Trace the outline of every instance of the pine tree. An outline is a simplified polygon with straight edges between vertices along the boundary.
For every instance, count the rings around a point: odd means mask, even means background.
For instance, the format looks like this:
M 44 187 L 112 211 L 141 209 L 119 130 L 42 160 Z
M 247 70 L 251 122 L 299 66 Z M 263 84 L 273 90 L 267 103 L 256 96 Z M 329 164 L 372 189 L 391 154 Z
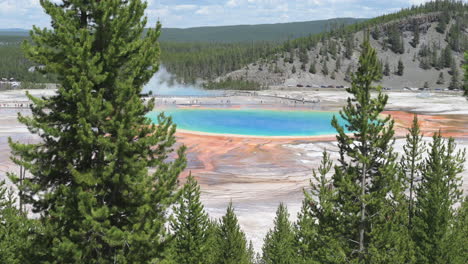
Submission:
M 347 82 L 351 82 L 351 77 L 352 73 L 351 70 L 351 66 L 350 64 L 347 68 L 347 71 L 346 69 L 344 80 Z
M 401 159 L 400 164 L 404 177 L 408 191 L 408 228 L 412 229 L 411 228 L 412 224 L 412 219 L 414 215 L 414 210 L 415 192 L 420 176 L 421 169 L 423 158 L 423 154 L 425 151 L 425 143 L 423 142 L 418 119 L 416 114 L 414 116 L 411 128 L 408 129 L 408 133 L 406 136 L 406 143 L 403 147 L 404 154 Z
M 298 217 L 296 228 L 298 247 L 303 263 L 343 263 L 347 258 L 346 254 L 347 250 L 346 241 L 336 234 L 344 233 L 338 217 L 340 213 L 336 205 L 336 191 L 333 185 L 332 179 L 327 176 L 331 169 L 333 164 L 328 153 L 324 151 L 321 162 L 317 171 L 313 170 L 313 178 L 310 182 L 310 191 L 304 191 L 305 197 L 301 211 Z
M 311 64 L 309 70 L 310 73 L 315 74 L 316 74 L 316 61 L 314 60 Z
M 390 68 L 388 60 L 385 62 L 383 73 L 383 75 L 388 76 L 390 76 Z
M 344 42 L 345 50 L 345 58 L 350 59 L 352 58 L 354 49 L 354 35 L 352 34 L 347 34 L 345 38 L 345 44 Z
M 448 259 L 447 263 L 456 264 L 465 264 L 468 257 L 468 243 L 466 243 L 468 236 L 468 195 L 461 204 L 461 205 L 457 210 L 456 214 L 450 229 L 451 229 L 449 237 L 448 254 Z
M 396 75 L 403 76 L 404 72 L 404 65 L 402 60 L 400 59 L 398 62 L 398 69 L 396 73 L 398 74 Z
M 336 60 L 335 67 L 335 71 L 337 72 L 341 70 L 341 59 L 339 56 Z
M 238 223 L 238 221 L 233 208 L 232 203 L 230 203 L 227 209 L 226 215 L 222 217 L 218 230 L 217 238 L 216 243 L 218 248 L 217 251 L 219 253 L 218 258 L 215 263 L 220 264 L 250 264 L 251 257 L 248 251 L 246 238 Z
M 298 255 L 297 260 L 298 263 L 308 263 L 313 261 L 316 245 L 315 241 L 317 236 L 317 229 L 314 221 L 315 221 L 311 214 L 311 210 L 310 203 L 304 199 L 302 203 L 302 207 L 297 216 L 297 220 L 294 225 L 294 229 L 296 245 Z
M 209 236 L 209 221 L 207 213 L 204 211 L 204 207 L 200 201 L 200 189 L 194 177 L 189 175 L 180 199 L 174 209 L 175 218 L 171 223 L 171 228 L 174 234 L 174 254 L 173 259 L 180 264 L 207 263 L 206 258 L 210 253 L 210 245 L 208 244 Z
M 348 122 L 346 128 L 339 124 L 337 119 L 333 117 L 332 124 L 338 132 L 337 140 L 340 151 L 339 165 L 335 167 L 335 173 L 333 177 L 334 185 L 337 191 L 337 207 L 341 209 L 341 216 L 339 220 L 345 230 L 343 236 L 349 244 L 347 255 L 351 258 L 361 262 L 372 258 L 368 254 L 374 240 L 373 229 L 378 229 L 379 225 L 384 225 L 386 221 L 380 217 L 382 212 L 388 212 L 387 206 L 390 201 L 385 200 L 394 187 L 394 176 L 396 172 L 395 159 L 393 152 L 393 122 L 389 116 L 384 118 L 378 117 L 384 109 L 388 99 L 379 89 L 376 97 L 371 97 L 371 90 L 376 89 L 372 84 L 379 79 L 381 75 L 375 50 L 371 47 L 367 37 L 362 46 L 362 53 L 359 61 L 360 65 L 353 77 L 352 87 L 346 90 L 352 95 L 345 107 L 340 112 L 341 117 Z M 376 240 L 376 243 L 393 242 Z M 348 135 L 346 131 L 352 131 L 353 136 Z M 384 229 L 391 232 L 392 228 L 388 227 Z
M 458 70 L 455 65 L 453 68 L 452 66 L 452 76 L 451 81 L 448 88 L 451 90 L 460 89 L 461 87 L 459 80 L 459 74 Z
M 177 177 L 185 167 L 184 148 L 180 148 L 173 161 L 166 161 L 175 143 L 175 128 L 170 119 L 160 114 L 157 127 L 144 115 L 154 108 L 154 101 L 145 104 L 140 96 L 143 87 L 158 69 L 160 49 L 157 42 L 161 28 L 159 24 L 153 29 L 145 29 L 147 19 L 143 17 L 147 3 L 140 0 L 110 1 L 66 0 L 59 4 L 49 1 L 41 1 L 41 5 L 52 20 L 52 29 L 40 29 L 35 27 L 31 34 L 32 42 L 23 45 L 27 56 L 36 63 L 44 65 L 47 73 L 56 75 L 60 85 L 55 96 L 47 98 L 28 97 L 33 101 L 32 117 L 20 116 L 19 121 L 28 127 L 30 132 L 41 137 L 42 141 L 37 144 L 25 144 L 10 142 L 15 162 L 25 166 L 31 175 L 24 183 L 22 199 L 38 214 L 45 230 L 39 243 L 46 249 L 37 261 L 52 263 L 136 263 L 155 261 L 160 257 L 166 245 L 167 210 L 177 199 Z M 154 172 L 149 172 L 149 167 L 154 168 Z
M 450 16 L 447 10 L 444 10 L 441 14 L 439 18 L 439 22 L 437 26 L 436 27 L 437 32 L 444 34 L 448 23 L 449 23 L 450 19 Z
M 463 66 L 464 70 L 464 86 L 463 84 L 464 89 L 464 93 L 467 98 L 468 96 L 468 52 L 464 52 L 465 62 Z
M 438 79 L 436 83 L 440 85 L 445 83 L 444 76 L 443 72 L 440 72 Z
M 448 46 L 447 45 L 441 54 L 441 64 L 444 68 L 448 68 L 452 67 L 453 57 L 451 48 Z
M 326 60 L 324 60 L 322 66 L 322 74 L 326 76 L 330 73 L 329 72 Z
M 413 38 L 411 42 L 411 45 L 415 48 L 417 47 L 419 43 L 420 33 L 419 29 L 419 25 L 416 20 L 413 23 L 413 30 L 414 34 Z
M 301 69 L 302 71 L 306 71 L 306 64 L 302 63 L 301 65 Z
M 289 220 L 289 214 L 286 206 L 281 203 L 277 209 L 276 216 L 274 222 L 274 228 L 268 231 L 264 241 L 263 250 L 263 260 L 265 264 L 293 264 L 297 263 L 296 259 L 296 255 L 294 239 L 294 234 L 292 226 Z
M 34 257 L 34 253 L 42 248 L 37 248 L 32 242 L 33 238 L 41 231 L 37 221 L 28 219 L 25 214 L 18 210 L 15 206 L 16 201 L 12 190 L 8 190 L 5 186 L 5 182 L 1 180 L 0 185 L 0 263 L 24 264 L 31 263 L 37 263 L 37 261 Z
M 420 185 L 417 190 L 416 195 L 415 214 L 413 224 L 413 235 L 416 246 L 418 264 L 433 263 L 449 263 L 447 254 L 449 251 L 448 234 L 451 232 L 449 228 L 454 215 L 453 205 L 460 201 L 461 189 L 460 191 L 461 179 L 459 175 L 463 170 L 463 164 L 465 161 L 465 151 L 456 151 L 456 145 L 453 138 L 445 140 L 441 137 L 440 133 L 436 133 L 433 138 L 428 155 L 424 163 L 422 170 L 422 176 Z

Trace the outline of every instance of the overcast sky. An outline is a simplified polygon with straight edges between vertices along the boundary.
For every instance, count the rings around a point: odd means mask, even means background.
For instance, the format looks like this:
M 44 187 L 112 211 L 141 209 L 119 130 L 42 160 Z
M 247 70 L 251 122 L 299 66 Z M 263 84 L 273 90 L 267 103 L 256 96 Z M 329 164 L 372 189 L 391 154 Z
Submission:
M 175 27 L 182 28 L 204 26 L 274 23 L 317 20 L 340 17 L 371 18 L 382 14 L 394 12 L 404 7 L 408 7 L 414 4 L 420 4 L 428 1 L 424 0 L 147 0 L 149 4 L 147 12 L 151 26 L 160 20 L 164 27 Z M 0 28 L 23 28 L 28 29 L 35 25 L 45 27 L 49 25 L 49 20 L 40 7 L 39 0 L 0 0 Z

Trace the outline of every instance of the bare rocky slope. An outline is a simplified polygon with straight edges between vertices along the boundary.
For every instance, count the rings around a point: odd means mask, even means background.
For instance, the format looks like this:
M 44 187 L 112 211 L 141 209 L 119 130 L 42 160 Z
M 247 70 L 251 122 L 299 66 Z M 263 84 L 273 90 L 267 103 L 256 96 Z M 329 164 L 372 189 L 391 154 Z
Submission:
M 458 73 L 458 88 L 462 85 L 462 77 L 460 66 L 463 62 L 463 53 L 466 49 L 468 32 L 466 26 L 467 17 L 466 13 L 451 16 L 446 18 L 445 29 L 441 33 L 440 22 L 444 15 L 441 11 L 427 14 L 421 14 L 374 26 L 369 29 L 372 33 L 370 38 L 372 46 L 377 50 L 382 66 L 383 76 L 381 82 L 382 87 L 397 88 L 421 88 L 425 86 L 431 89 L 457 88 L 451 84 L 455 68 Z M 298 46 L 291 48 L 287 51 L 280 51 L 270 59 L 263 59 L 248 65 L 242 69 L 230 73 L 217 80 L 222 80 L 227 78 L 254 81 L 270 86 L 307 86 L 316 87 L 333 85 L 334 86 L 350 86 L 350 73 L 356 69 L 360 52 L 360 44 L 366 34 L 363 30 L 341 37 L 333 36 L 325 38 L 305 49 Z M 403 63 L 404 69 L 402 75 L 397 74 L 399 61 Z M 419 40 L 415 45 L 415 35 L 419 35 Z M 451 57 L 450 61 L 444 62 L 444 57 Z M 315 65 L 315 70 L 311 69 L 311 65 Z M 400 42 L 395 44 L 395 34 L 396 40 Z M 352 43 L 345 43 L 351 39 Z M 384 67 L 388 65 L 386 73 Z M 352 52 L 346 50 L 350 47 Z M 454 37 L 454 32 L 459 32 Z

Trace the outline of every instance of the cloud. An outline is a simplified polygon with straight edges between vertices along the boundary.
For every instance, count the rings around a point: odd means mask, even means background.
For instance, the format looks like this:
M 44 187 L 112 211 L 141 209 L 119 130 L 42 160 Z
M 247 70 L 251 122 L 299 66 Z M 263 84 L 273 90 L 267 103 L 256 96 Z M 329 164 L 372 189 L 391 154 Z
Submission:
M 196 0 L 148 0 L 148 9 L 145 14 L 149 17 L 149 26 L 154 25 L 159 19 L 165 27 L 178 27 L 182 28 L 204 26 L 250 24 L 319 20 L 337 17 L 372 17 L 413 5 L 421 4 L 430 0 L 404 0 L 386 1 L 364 0 Z M 17 27 L 29 29 L 34 25 L 45 27 L 50 25 L 48 16 L 44 14 L 38 0 L 0 0 L 0 27 Z M 62 0 L 51 0 L 58 3 Z
M 173 9 L 176 11 L 193 10 L 198 8 L 198 6 L 196 5 L 184 4 L 186 5 L 177 5 L 172 8 Z

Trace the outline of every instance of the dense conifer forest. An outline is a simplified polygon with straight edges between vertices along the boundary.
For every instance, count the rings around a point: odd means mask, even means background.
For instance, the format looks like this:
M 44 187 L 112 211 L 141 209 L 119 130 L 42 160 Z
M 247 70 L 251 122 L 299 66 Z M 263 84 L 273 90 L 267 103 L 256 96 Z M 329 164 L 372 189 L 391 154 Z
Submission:
M 461 63 L 459 55 L 468 48 L 468 36 L 465 32 L 468 27 L 468 5 L 460 1 L 433 1 L 396 12 L 349 25 L 353 21 L 341 20 L 332 21 L 328 24 L 321 23 L 324 32 L 285 41 L 281 38 L 268 41 L 247 41 L 238 34 L 234 34 L 232 41 L 211 40 L 191 42 L 183 42 L 192 38 L 186 36 L 184 40 L 176 37 L 161 42 L 161 62 L 181 83 L 194 83 L 198 81 L 212 81 L 229 76 L 233 79 L 245 78 L 242 74 L 228 75 L 241 69 L 247 73 L 254 69 L 272 79 L 279 76 L 297 75 L 306 72 L 345 81 L 350 83 L 350 71 L 355 70 L 356 57 L 352 55 L 360 50 L 359 43 L 356 39 L 358 32 L 371 31 L 372 39 L 382 47 L 382 52 L 389 50 L 395 55 L 390 58 L 397 58 L 412 50 L 416 51 L 413 60 L 419 68 L 426 70 L 436 69 L 442 75 L 437 82 L 453 89 L 461 88 L 460 74 L 457 69 Z M 39 71 L 30 72 L 32 66 L 38 66 L 26 59 L 22 53 L 20 44 L 25 37 L 19 36 L 0 36 L 0 56 L 5 59 L 0 60 L 0 78 L 14 78 L 21 81 L 40 82 L 56 82 L 55 76 L 41 74 Z M 398 61 L 389 63 L 388 54 L 379 58 L 383 77 L 404 76 L 405 63 Z M 419 24 L 425 21 L 437 21 L 437 32 L 442 33 L 445 40 L 420 43 L 421 36 L 428 30 Z M 409 47 L 405 42 L 405 38 L 401 32 L 407 30 L 413 34 Z M 256 73 L 249 81 L 266 84 L 270 84 L 256 78 Z M 278 27 L 278 31 L 287 24 L 277 24 L 270 27 Z M 212 27 L 201 33 L 211 35 Z
M 265 238 L 262 252 L 256 253 L 239 225 L 234 204 L 229 203 L 224 216 L 219 219 L 210 219 L 200 200 L 200 189 L 195 178 L 190 175 L 183 186 L 178 185 L 178 176 L 186 167 L 185 147 L 176 148 L 175 127 L 170 118 L 160 115 L 158 126 L 152 124 L 145 116 L 154 106 L 154 100 L 145 105 L 140 96 L 143 87 L 158 69 L 160 61 L 158 40 L 160 25 L 143 35 L 146 24 L 143 18 L 146 5 L 142 0 L 119 1 L 98 1 L 91 5 L 86 0 L 66 1 L 60 5 L 45 1 L 41 3 L 55 24 L 53 30 L 36 29 L 23 48 L 28 59 L 38 65 L 46 65 L 45 71 L 56 77 L 60 86 L 56 95 L 49 98 L 28 97 L 33 101 L 31 116 L 19 115 L 19 121 L 43 140 L 37 144 L 9 141 L 14 162 L 27 170 L 30 176 L 24 179 L 8 174 L 21 192 L 17 197 L 0 182 L 0 263 L 143 263 L 212 264 L 363 263 L 465 264 L 468 257 L 468 197 L 462 193 L 460 175 L 466 158 L 464 150 L 458 150 L 454 140 L 435 132 L 428 144 L 423 142 L 417 115 L 408 131 L 403 154 L 394 150 L 394 121 L 388 116 L 380 118 L 389 98 L 375 84 L 382 76 L 382 68 L 375 49 L 370 44 L 370 33 L 363 40 L 356 70 L 350 73 L 350 88 L 346 89 L 349 99 L 339 113 L 348 123 L 345 128 L 334 118 L 331 123 L 336 130 L 340 159 L 334 163 L 325 150 L 320 167 L 311 173 L 311 185 L 305 189 L 302 207 L 296 222 L 290 222 L 287 207 L 279 203 L 275 219 L 264 219 L 275 223 Z M 24 208 L 30 208 L 37 216 L 32 218 Z M 70 36 L 63 31 L 75 36 L 75 41 L 69 41 Z M 22 207 L 16 208 L 18 199 Z

